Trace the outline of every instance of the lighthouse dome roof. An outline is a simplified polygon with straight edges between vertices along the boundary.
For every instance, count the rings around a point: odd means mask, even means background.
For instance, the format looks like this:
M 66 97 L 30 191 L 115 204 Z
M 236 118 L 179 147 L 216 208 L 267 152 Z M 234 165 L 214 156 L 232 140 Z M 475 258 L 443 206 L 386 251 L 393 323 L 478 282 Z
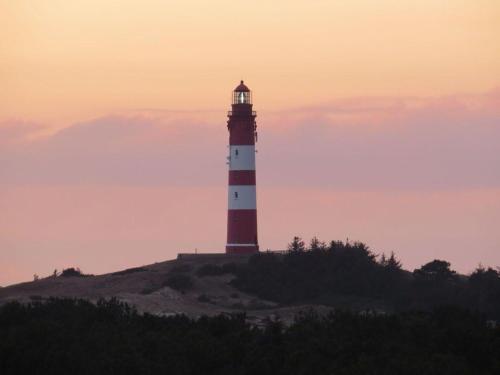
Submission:
M 245 85 L 243 80 L 241 80 L 239 85 L 236 87 L 234 91 L 239 92 L 250 92 L 250 89 Z

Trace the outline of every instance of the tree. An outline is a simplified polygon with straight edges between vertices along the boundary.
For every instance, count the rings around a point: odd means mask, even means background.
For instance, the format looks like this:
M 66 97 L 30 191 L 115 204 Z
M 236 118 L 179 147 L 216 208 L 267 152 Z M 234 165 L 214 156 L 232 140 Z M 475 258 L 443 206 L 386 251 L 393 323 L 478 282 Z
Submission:
M 391 256 L 386 260 L 385 268 L 391 271 L 398 271 L 402 269 L 402 265 L 400 261 L 396 258 L 394 252 L 391 252 Z
M 385 253 L 382 253 L 379 263 L 381 266 L 385 267 L 387 264 L 387 259 Z
M 292 252 L 301 252 L 305 251 L 305 243 L 302 239 L 301 237 L 295 236 L 292 241 L 288 246 L 288 250 Z
M 500 343 L 497 330 L 489 328 L 482 316 L 454 307 L 439 308 L 431 312 L 413 312 L 384 314 L 351 312 L 336 309 L 328 314 L 306 310 L 285 325 L 278 319 L 266 319 L 257 325 L 243 314 L 222 314 L 215 316 L 202 316 L 194 319 L 184 315 L 138 313 L 135 309 L 114 298 L 93 303 L 83 300 L 51 298 L 26 304 L 11 301 L 0 306 L 0 370 L 1 375 L 43 373 L 54 375 L 65 374 L 164 374 L 175 375 L 198 374 L 271 374 L 275 375 L 322 374 L 500 374 Z M 315 256 L 308 251 L 298 256 Z
M 488 287 L 492 285 L 496 285 L 500 280 L 500 273 L 496 270 L 490 267 L 486 269 L 481 265 L 469 276 L 469 282 L 474 285 L 479 285 L 477 286 L 483 285 Z
M 500 273 L 496 270 L 490 267 L 486 269 L 481 264 L 469 277 L 469 283 L 476 295 L 481 308 L 482 307 L 487 304 L 491 301 L 500 301 Z
M 309 248 L 311 251 L 322 250 L 326 249 L 326 244 L 318 239 L 317 237 L 313 237 L 310 242 L 310 244 Z
M 442 282 L 451 280 L 455 278 L 456 272 L 450 269 L 450 263 L 446 261 L 436 259 L 424 265 L 420 269 L 415 269 L 413 273 L 417 280 L 424 281 L 438 282 Z

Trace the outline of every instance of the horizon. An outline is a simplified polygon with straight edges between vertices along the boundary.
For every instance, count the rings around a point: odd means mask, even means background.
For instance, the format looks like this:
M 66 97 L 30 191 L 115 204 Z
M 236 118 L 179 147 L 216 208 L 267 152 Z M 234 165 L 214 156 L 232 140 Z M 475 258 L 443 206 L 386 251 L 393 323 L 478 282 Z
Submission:
M 258 129 L 257 180 L 258 224 L 261 250 L 285 248 L 295 235 L 306 239 L 363 241 L 377 254 L 394 252 L 409 271 L 435 259 L 448 260 L 452 268 L 466 275 L 479 265 L 500 267 L 500 52 L 498 45 L 500 5 L 486 0 L 445 4 L 429 1 L 355 1 L 345 4 L 306 1 L 238 3 L 220 0 L 214 5 L 199 1 L 165 3 L 151 0 L 139 4 L 130 0 L 116 4 L 77 0 L 72 2 L 4 2 L 0 4 L 0 28 L 5 36 L 0 58 L 0 81 L 5 88 L 0 94 L 0 276 L 1 287 L 51 274 L 54 269 L 80 267 L 84 272 L 99 274 L 175 258 L 178 252 L 225 250 L 227 201 L 227 115 L 232 90 L 242 78 L 252 91 Z

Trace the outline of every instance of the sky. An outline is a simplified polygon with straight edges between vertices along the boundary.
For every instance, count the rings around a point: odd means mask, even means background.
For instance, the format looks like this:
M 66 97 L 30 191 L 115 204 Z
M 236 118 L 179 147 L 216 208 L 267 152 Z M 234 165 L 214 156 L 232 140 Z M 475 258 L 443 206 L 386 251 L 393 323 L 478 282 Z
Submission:
M 295 234 L 310 239 L 364 241 L 378 254 L 394 251 L 409 270 L 436 258 L 450 261 L 454 269 L 467 274 L 480 264 L 500 267 L 500 22 L 500 2 L 492 0 L 348 1 L 194 1 L 0 0 L 0 277 L 0 286 L 16 283 L 72 266 L 97 274 L 174 258 L 178 252 L 223 252 L 226 232 L 227 144 L 226 111 L 230 109 L 230 92 L 243 78 L 253 92 L 259 134 L 257 165 L 259 241 L 262 249 L 283 249 Z

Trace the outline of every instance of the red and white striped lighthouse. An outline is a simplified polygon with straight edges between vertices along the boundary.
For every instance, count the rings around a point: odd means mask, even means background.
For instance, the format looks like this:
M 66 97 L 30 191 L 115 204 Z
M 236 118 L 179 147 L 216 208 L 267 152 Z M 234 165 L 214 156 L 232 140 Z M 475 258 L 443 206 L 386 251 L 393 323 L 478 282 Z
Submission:
M 228 207 L 227 240 L 226 253 L 237 254 L 255 253 L 259 251 L 257 229 L 256 190 L 255 151 L 255 142 L 257 138 L 255 118 L 256 114 L 252 109 L 252 94 L 242 80 L 233 92 L 232 101 L 232 111 L 228 112 L 229 148 L 228 162 L 229 166 Z

